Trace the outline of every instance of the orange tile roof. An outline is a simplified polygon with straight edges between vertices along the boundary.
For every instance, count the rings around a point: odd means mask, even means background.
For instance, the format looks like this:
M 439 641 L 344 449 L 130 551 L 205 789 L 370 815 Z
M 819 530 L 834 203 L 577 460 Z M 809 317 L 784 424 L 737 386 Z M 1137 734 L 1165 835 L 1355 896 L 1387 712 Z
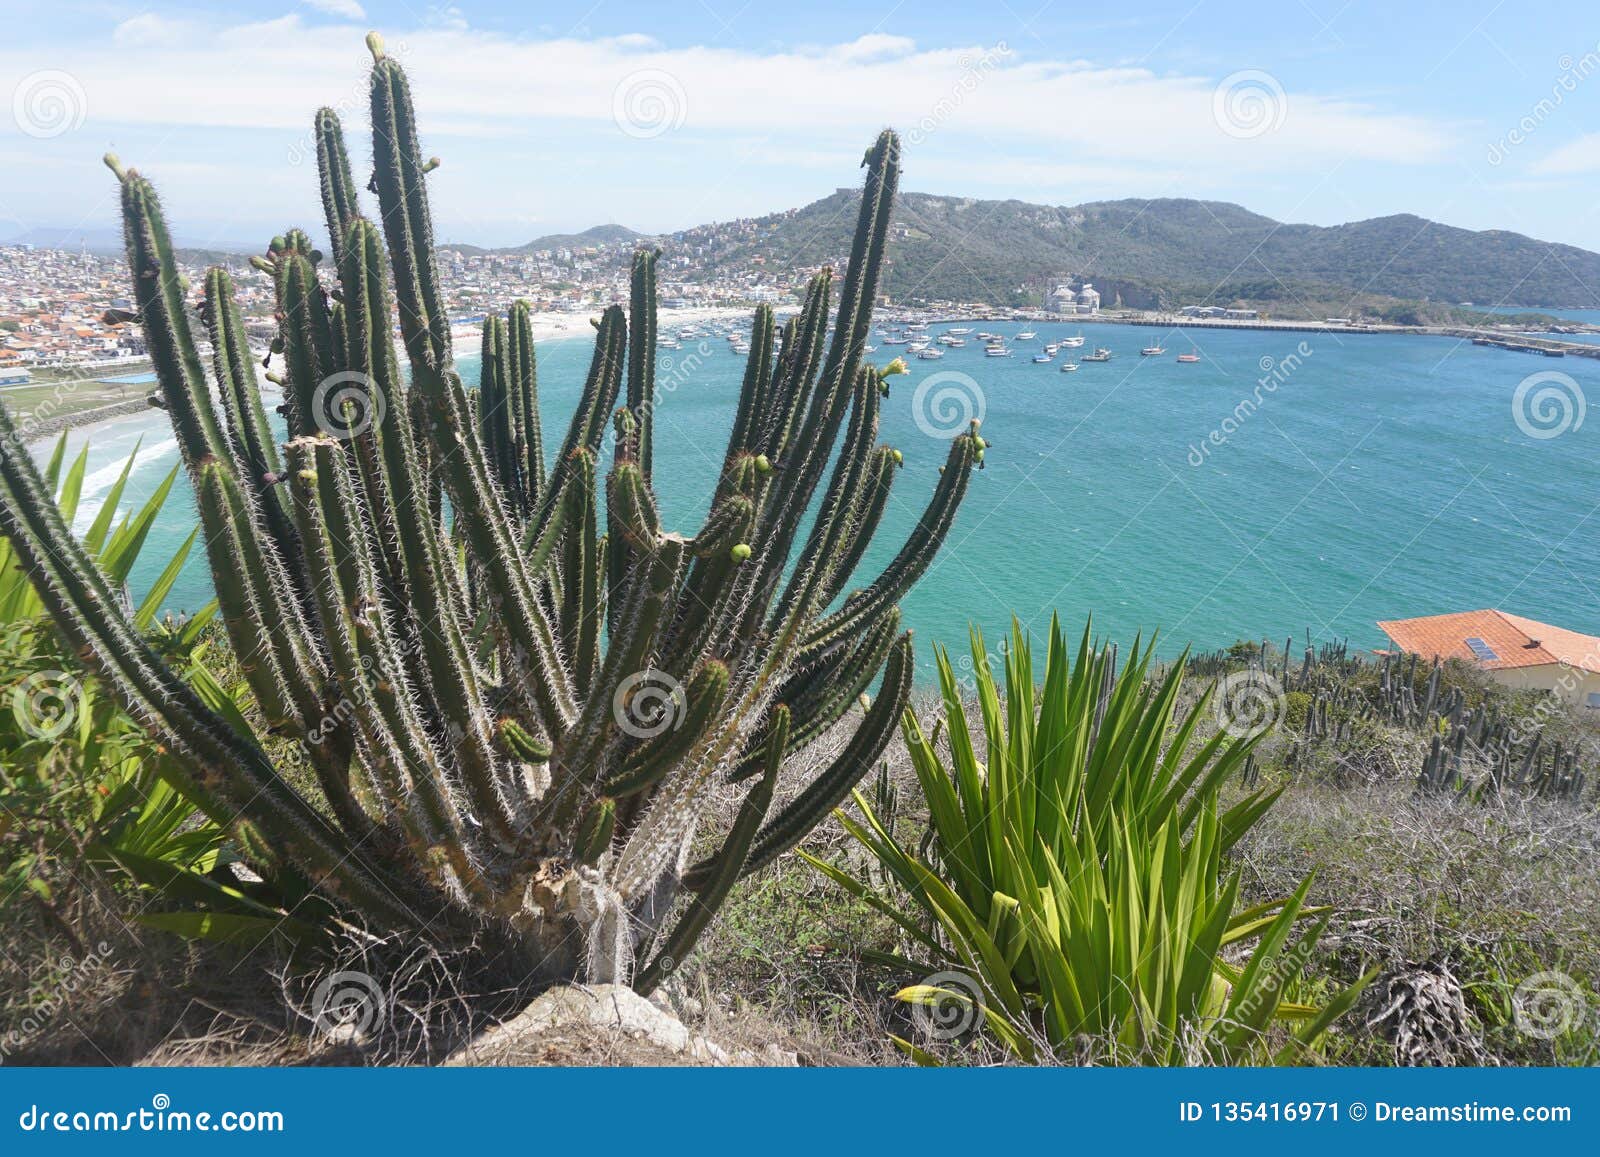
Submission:
M 1400 620 L 1380 621 L 1376 624 L 1402 651 L 1430 658 L 1458 658 L 1487 670 L 1509 669 L 1560 664 L 1600 674 L 1600 637 L 1590 636 L 1499 611 L 1488 609 Z M 1482 660 L 1465 644 L 1468 638 L 1480 639 L 1497 655 L 1493 660 Z

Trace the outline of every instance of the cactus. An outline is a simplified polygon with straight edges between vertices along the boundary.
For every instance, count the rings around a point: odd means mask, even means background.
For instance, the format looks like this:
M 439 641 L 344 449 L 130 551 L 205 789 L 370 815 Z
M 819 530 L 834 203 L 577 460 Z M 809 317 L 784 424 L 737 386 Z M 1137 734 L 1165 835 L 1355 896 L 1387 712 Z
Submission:
M 199 313 L 214 352 L 207 375 L 161 207 L 150 181 L 116 163 L 134 297 L 183 459 L 194 486 L 223 619 L 255 700 L 273 734 L 297 742 L 316 784 L 286 774 L 262 744 L 206 705 L 134 630 L 105 579 L 64 527 L 8 417 L 0 413 L 0 525 L 79 654 L 170 752 L 185 790 L 228 821 L 244 855 L 264 873 L 305 876 L 360 924 L 469 942 L 509 956 L 531 978 L 657 981 L 692 944 L 738 879 L 788 850 L 836 806 L 880 757 L 909 698 L 913 658 L 897 604 L 939 551 L 983 449 L 976 426 L 954 439 L 925 513 L 883 573 L 852 590 L 851 578 L 880 522 L 903 456 L 876 443 L 883 375 L 862 361 L 899 176 L 899 140 L 886 130 L 867 153 L 864 197 L 829 342 L 832 271 L 811 279 L 801 313 L 778 334 L 769 308 L 756 310 L 745 382 L 707 520 L 691 539 L 663 530 L 652 486 L 656 254 L 636 255 L 630 309 L 605 310 L 580 404 L 557 454 L 545 461 L 528 308 L 520 303 L 485 325 L 481 389 L 469 394 L 457 372 L 433 254 L 426 174 L 406 75 L 371 36 L 375 219 L 364 216 L 336 113 L 315 114 L 322 203 L 331 237 L 332 276 L 302 231 L 286 231 L 256 262 L 275 282 L 286 443 L 279 444 L 260 402 L 229 276 L 208 274 Z M 796 794 L 775 792 L 785 762 L 839 724 L 882 673 L 874 695 L 840 754 Z M 718 792 L 741 798 L 729 832 L 699 831 Z M 396 312 L 410 380 L 402 374 L 390 328 Z

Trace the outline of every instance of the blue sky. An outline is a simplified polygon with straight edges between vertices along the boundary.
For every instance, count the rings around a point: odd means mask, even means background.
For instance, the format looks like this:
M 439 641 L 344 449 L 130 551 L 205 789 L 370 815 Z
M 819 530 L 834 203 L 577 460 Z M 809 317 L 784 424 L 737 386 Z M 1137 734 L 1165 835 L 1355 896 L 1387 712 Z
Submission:
M 860 152 L 884 123 L 907 135 L 905 188 L 1061 204 L 1122 197 L 1186 196 L 1231 201 L 1282 220 L 1330 224 L 1406 211 L 1472 229 L 1502 228 L 1600 250 L 1600 5 L 1290 1 L 1263 5 L 1208 0 L 1095 6 L 1030 0 L 770 3 L 688 0 L 666 5 L 590 0 L 564 4 L 461 0 L 456 5 L 359 0 L 247 0 L 227 5 L 2 0 L 10 36 L 0 47 L 0 91 L 12 98 L 0 117 L 0 238 L 49 227 L 102 235 L 116 226 L 111 178 L 98 161 L 108 147 L 158 181 L 183 244 L 248 244 L 319 217 L 305 131 L 319 103 L 347 110 L 356 158 L 365 157 L 362 32 L 377 27 L 413 74 L 427 149 L 444 160 L 432 187 L 443 238 L 499 245 L 612 220 L 651 232 L 800 205 L 856 180 Z

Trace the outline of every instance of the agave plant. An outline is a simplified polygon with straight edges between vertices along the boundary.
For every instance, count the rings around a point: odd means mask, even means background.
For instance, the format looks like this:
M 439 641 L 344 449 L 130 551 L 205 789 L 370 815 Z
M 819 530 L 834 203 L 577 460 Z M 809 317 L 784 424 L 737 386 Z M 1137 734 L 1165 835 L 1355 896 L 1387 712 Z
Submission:
M 882 887 L 807 854 L 817 869 L 897 922 L 909 947 L 892 962 L 933 978 L 900 991 L 900 999 L 937 1008 L 936 1035 L 982 1023 L 1016 1055 L 1032 1060 L 1041 1046 L 1066 1051 L 1086 1035 L 1147 1063 L 1175 1063 L 1193 1056 L 1234 1063 L 1258 1054 L 1275 1020 L 1300 1022 L 1278 1056 L 1291 1060 L 1353 1002 L 1361 985 L 1342 989 L 1319 1009 L 1287 999 L 1330 917 L 1304 905 L 1310 879 L 1286 899 L 1240 909 L 1238 872 L 1225 870 L 1223 856 L 1268 809 L 1282 788 L 1250 792 L 1226 808 L 1218 800 L 1224 782 L 1239 771 L 1258 737 L 1236 740 L 1224 728 L 1202 743 L 1196 737 L 1210 691 L 1174 725 L 1185 663 L 1180 660 L 1158 684 L 1151 679 L 1152 646 L 1135 648 L 1119 675 L 1111 648 L 1094 648 L 1086 628 L 1075 661 L 1058 621 L 1052 619 L 1043 685 L 1036 688 L 1029 639 L 1015 624 L 1005 658 L 1003 706 L 980 632 L 971 634 L 974 687 L 985 736 L 979 745 L 968 728 L 960 683 L 943 648 L 937 652 L 944 712 L 929 735 L 908 710 L 902 730 L 929 807 L 931 836 L 921 853 L 898 842 L 859 791 L 854 798 L 865 822 L 841 815 L 845 828 L 869 851 L 893 887 Z M 899 1045 L 923 1061 L 934 1057 L 903 1039 Z M 948 767 L 938 753 L 941 727 L 947 740 Z
M 144 883 L 187 878 L 198 888 L 215 888 L 206 879 L 218 862 L 224 833 L 166 780 L 167 756 L 138 723 L 105 695 L 93 679 L 82 676 L 45 614 L 45 606 L 8 542 L 0 541 L 0 832 L 7 837 L 0 860 L 0 888 L 6 896 L 32 894 L 61 926 L 71 928 L 69 912 L 83 866 L 123 869 Z M 139 508 L 116 518 L 139 452 L 135 447 L 77 544 L 121 593 L 176 482 L 177 468 L 168 473 Z M 214 603 L 174 628 L 155 619 L 185 564 L 198 531 L 182 542 L 129 614 L 134 630 L 152 635 L 163 652 L 188 658 L 185 677 L 221 702 L 228 698 L 203 665 L 201 634 L 216 607 Z M 59 437 L 41 478 L 65 525 L 75 521 L 88 465 L 88 445 L 66 466 L 66 435 Z M 140 917 L 158 925 L 175 914 L 147 912 Z
M 518 305 L 486 326 L 481 389 L 469 395 L 457 371 L 434 252 L 424 161 L 407 77 L 371 36 L 375 221 L 364 216 L 337 115 L 325 108 L 315 118 L 322 196 L 335 267 L 330 281 L 305 233 L 289 230 L 257 262 L 275 281 L 279 323 L 274 355 L 289 440 L 281 445 L 265 413 L 230 274 L 210 269 L 198 309 L 213 351 L 205 373 L 163 211 L 149 180 L 115 160 L 137 310 L 196 497 L 222 615 L 259 711 L 278 740 L 293 741 L 311 774 L 299 780 L 256 739 L 195 694 L 134 632 L 99 570 L 69 538 L 8 424 L 0 419 L 0 524 L 59 624 L 114 694 L 157 734 L 211 814 L 223 816 L 258 872 L 300 874 L 365 926 L 473 944 L 535 979 L 629 980 L 647 989 L 688 949 L 738 878 L 771 863 L 832 810 L 884 749 L 909 696 L 913 657 L 896 604 L 939 550 L 984 447 L 975 429 L 954 439 L 924 515 L 883 573 L 845 593 L 883 515 L 902 456 L 875 439 L 887 376 L 863 361 L 899 172 L 899 140 L 885 131 L 865 154 L 866 184 L 830 343 L 831 270 L 810 279 L 800 314 L 778 332 L 770 309 L 756 311 L 742 393 L 705 523 L 691 539 L 662 528 L 652 487 L 656 252 L 634 255 L 630 309 L 606 309 L 578 409 L 548 469 L 543 456 L 528 308 Z M 780 810 L 769 808 L 784 764 L 842 721 L 882 672 L 874 698 L 840 752 Z M 708 802 L 719 792 L 739 794 L 736 820 L 691 855 Z M 410 377 L 401 372 L 391 329 L 395 315 Z

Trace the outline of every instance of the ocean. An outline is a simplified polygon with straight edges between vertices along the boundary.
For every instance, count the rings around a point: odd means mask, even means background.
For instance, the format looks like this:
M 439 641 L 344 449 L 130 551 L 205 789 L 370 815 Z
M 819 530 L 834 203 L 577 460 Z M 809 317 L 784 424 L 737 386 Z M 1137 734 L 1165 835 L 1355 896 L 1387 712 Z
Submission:
M 974 335 L 939 361 L 913 361 L 885 401 L 882 438 L 905 454 L 888 516 L 857 577 L 863 583 L 892 557 L 931 492 L 951 434 L 966 416 L 981 414 L 989 448 L 944 550 L 903 607 L 918 640 L 919 679 L 932 678 L 931 641 L 963 648 L 972 622 L 995 640 L 1014 615 L 1037 632 L 1055 610 L 1075 630 L 1092 614 L 1097 633 L 1124 642 L 1160 630 L 1163 653 L 1221 647 L 1239 639 L 1344 638 L 1359 649 L 1383 645 L 1376 620 L 1489 607 L 1600 634 L 1600 417 L 1586 420 L 1587 394 L 1600 395 L 1600 361 L 1539 358 L 1435 337 L 1084 325 L 1085 349 L 1061 351 L 1050 365 L 1030 361 L 1044 343 L 1081 328 L 1055 323 L 1035 325 L 1037 340 L 1012 342 L 1014 358 L 986 358 Z M 656 471 L 666 525 L 686 534 L 696 530 L 725 445 L 744 362 L 718 338 L 660 352 Z M 137 504 L 178 459 L 162 412 L 73 431 L 70 442 L 90 444 L 90 472 L 78 521 L 86 525 L 137 440 L 143 442 L 125 505 Z M 589 342 L 571 338 L 539 346 L 539 376 L 547 453 L 559 444 L 588 363 Z M 194 525 L 193 498 L 180 482 L 132 580 L 136 598 Z M 198 550 L 168 600 L 173 609 L 193 610 L 210 597 L 206 565 Z M 1101 344 L 1114 350 L 1114 360 L 1062 374 L 1059 363 Z M 968 323 L 1015 337 L 1018 323 Z M 882 364 L 905 347 L 880 345 L 872 358 Z M 1166 355 L 1144 359 L 1138 350 L 1159 339 Z M 475 354 L 461 358 L 464 378 L 477 380 Z M 1180 365 L 1175 355 L 1193 351 L 1201 361 Z

